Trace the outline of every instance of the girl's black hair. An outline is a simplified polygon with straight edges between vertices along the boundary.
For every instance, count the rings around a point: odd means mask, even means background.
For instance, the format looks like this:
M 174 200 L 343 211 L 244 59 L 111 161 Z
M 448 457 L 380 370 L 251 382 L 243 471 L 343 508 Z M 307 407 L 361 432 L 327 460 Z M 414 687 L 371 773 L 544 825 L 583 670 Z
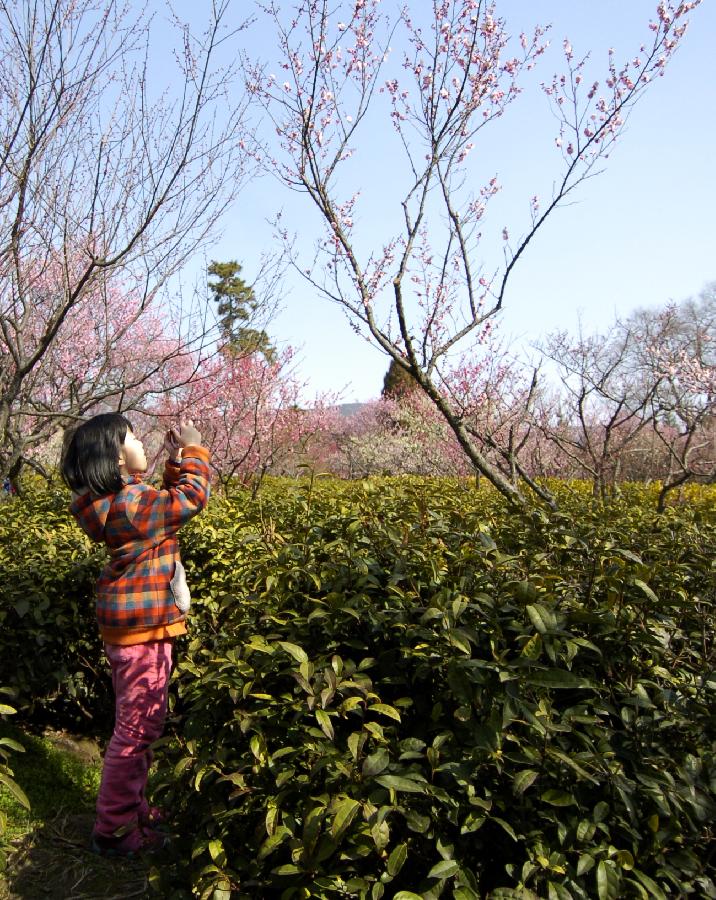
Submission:
M 75 491 L 89 490 L 94 496 L 118 492 L 123 485 L 119 464 L 120 451 L 128 430 L 132 430 L 131 422 L 121 413 L 104 413 L 95 416 L 77 426 L 66 439 L 61 465 L 62 477 L 71 489 Z

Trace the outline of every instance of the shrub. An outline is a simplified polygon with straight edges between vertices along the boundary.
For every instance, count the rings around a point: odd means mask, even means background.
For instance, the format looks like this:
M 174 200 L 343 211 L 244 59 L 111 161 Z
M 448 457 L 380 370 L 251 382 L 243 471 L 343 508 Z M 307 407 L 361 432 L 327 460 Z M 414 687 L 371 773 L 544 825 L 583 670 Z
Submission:
M 4 573 L 0 595 L 0 683 L 13 687 L 17 707 L 23 717 L 52 722 L 59 727 L 79 729 L 105 726 L 112 711 L 111 688 L 106 672 L 94 613 L 94 585 L 104 560 L 104 551 L 91 544 L 68 514 L 69 494 L 64 488 L 41 489 L 29 485 L 26 495 L 5 501 L 0 508 L 0 569 Z
M 403 478 L 352 483 L 272 480 L 253 501 L 247 494 L 212 501 L 207 511 L 182 531 L 183 552 L 194 597 L 191 639 L 182 641 L 172 696 L 174 729 L 159 747 L 158 793 L 176 813 L 180 834 L 176 866 L 153 873 L 158 890 L 171 897 L 438 897 L 615 897 L 714 896 L 715 730 L 714 707 L 714 488 L 689 488 L 683 506 L 654 514 L 655 487 L 627 486 L 606 507 L 580 485 L 557 485 L 562 514 L 517 516 L 491 491 L 475 491 L 468 481 Z M 53 488 L 4 502 L 0 522 L 0 562 L 4 575 L 0 606 L 0 684 L 8 684 L 21 715 L 50 718 L 57 727 L 106 726 L 112 703 L 94 618 L 93 587 L 105 554 L 91 546 L 69 517 L 65 490 Z M 0 761 L 11 779 L 6 745 Z
M 184 534 L 185 557 L 195 595 L 194 636 L 178 666 L 178 737 L 165 739 L 160 761 L 159 792 L 176 812 L 182 834 L 176 869 L 153 875 L 160 889 L 178 896 L 190 886 L 201 897 L 437 897 L 449 889 L 454 897 L 655 897 L 672 893 L 713 896 L 714 746 L 713 506 L 707 503 L 657 516 L 648 509 L 644 489 L 604 507 L 577 493 L 564 496 L 562 516 L 526 519 L 507 512 L 493 493 L 475 493 L 463 482 L 402 479 L 295 489 L 279 482 L 257 499 L 217 503 Z

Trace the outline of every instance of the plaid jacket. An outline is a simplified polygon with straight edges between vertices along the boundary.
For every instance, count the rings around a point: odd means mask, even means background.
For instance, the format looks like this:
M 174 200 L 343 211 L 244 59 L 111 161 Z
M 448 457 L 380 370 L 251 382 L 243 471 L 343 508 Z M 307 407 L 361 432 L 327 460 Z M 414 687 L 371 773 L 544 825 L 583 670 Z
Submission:
M 181 465 L 167 461 L 161 491 L 145 483 L 137 476 L 133 476 L 118 493 L 96 497 L 88 493 L 78 496 L 71 505 L 71 512 L 91 539 L 106 543 L 110 557 L 97 583 L 97 618 L 102 637 L 107 643 L 131 644 L 185 633 L 184 616 L 177 608 L 169 585 L 179 558 L 176 531 L 206 506 L 209 493 L 208 451 L 201 446 L 184 447 Z

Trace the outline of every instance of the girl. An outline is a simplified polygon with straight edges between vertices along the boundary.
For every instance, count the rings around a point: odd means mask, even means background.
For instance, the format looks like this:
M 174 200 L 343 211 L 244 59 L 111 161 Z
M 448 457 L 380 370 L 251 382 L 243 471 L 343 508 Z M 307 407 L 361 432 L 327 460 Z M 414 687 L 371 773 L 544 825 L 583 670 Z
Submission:
M 169 454 L 160 491 L 140 480 L 148 465 L 142 443 L 133 433 L 129 420 L 117 412 L 94 416 L 75 429 L 67 443 L 62 462 L 62 476 L 73 492 L 72 513 L 89 537 L 108 546 L 109 559 L 97 583 L 97 618 L 111 672 L 116 704 L 114 732 L 105 753 L 91 848 L 102 855 L 127 856 L 164 847 L 167 837 L 156 829 L 162 818 L 160 810 L 149 807 L 144 793 L 152 757 L 150 745 L 161 736 L 164 725 L 174 637 L 186 633 L 185 616 L 188 605 L 188 593 L 178 552 L 176 531 L 205 507 L 209 493 L 208 450 L 201 446 L 201 436 L 191 422 L 167 433 L 164 445 Z

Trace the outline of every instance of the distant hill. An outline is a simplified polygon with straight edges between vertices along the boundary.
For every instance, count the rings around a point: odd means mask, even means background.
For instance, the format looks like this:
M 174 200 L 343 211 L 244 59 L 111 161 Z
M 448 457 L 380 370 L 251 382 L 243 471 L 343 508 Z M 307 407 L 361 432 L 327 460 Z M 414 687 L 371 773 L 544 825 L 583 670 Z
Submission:
M 354 416 L 365 404 L 357 402 L 347 403 L 338 405 L 338 409 L 341 415 L 347 418 Z

